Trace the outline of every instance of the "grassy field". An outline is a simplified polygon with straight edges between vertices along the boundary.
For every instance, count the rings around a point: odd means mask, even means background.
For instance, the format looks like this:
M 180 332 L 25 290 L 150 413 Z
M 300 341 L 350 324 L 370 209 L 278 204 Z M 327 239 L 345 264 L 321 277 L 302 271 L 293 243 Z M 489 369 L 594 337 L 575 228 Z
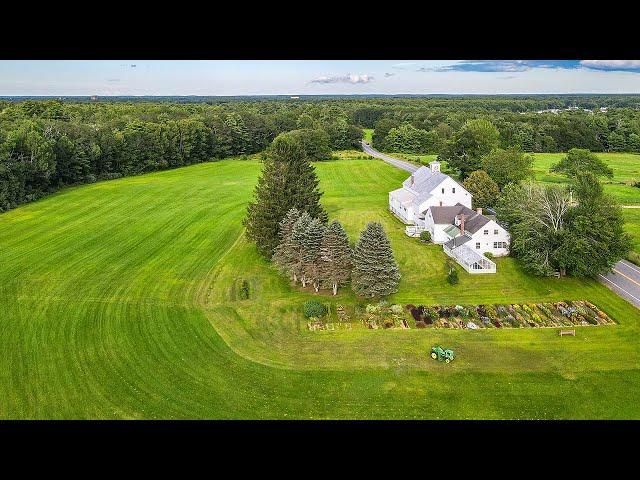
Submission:
M 605 191 L 611 194 L 619 201 L 621 205 L 640 205 L 640 188 L 631 186 L 631 182 L 640 180 L 640 155 L 628 153 L 597 153 L 597 156 L 607 163 L 613 170 L 614 176 L 612 180 L 605 180 Z M 560 153 L 535 153 L 534 156 L 534 164 L 533 168 L 536 180 L 546 183 L 567 183 L 566 177 L 553 173 L 549 172 L 550 167 L 559 161 L 566 154 Z
M 372 136 L 374 131 L 374 129 L 363 129 L 363 133 L 364 135 L 363 139 L 368 143 L 371 144 L 372 140 Z
M 588 299 L 610 314 L 620 325 L 578 328 L 576 338 L 559 338 L 555 330 L 367 330 L 363 328 L 337 332 L 308 332 L 300 315 L 300 304 L 317 295 L 290 287 L 244 238 L 241 221 L 261 166 L 258 161 L 229 160 L 69 189 L 0 216 L 0 418 L 635 418 L 640 418 L 640 406 L 631 400 L 640 393 L 640 312 L 596 282 L 570 279 L 536 279 L 524 274 L 513 259 L 499 259 L 497 275 L 473 277 L 462 272 L 460 284 L 452 288 L 444 281 L 444 255 L 439 247 L 424 245 L 403 235 L 403 226 L 387 212 L 387 193 L 402 181 L 406 174 L 378 160 L 344 159 L 316 164 L 329 217 L 341 219 L 353 240 L 367 221 L 380 220 L 389 234 L 403 276 L 399 291 L 390 301 L 420 303 L 474 303 Z M 457 360 L 449 366 L 430 360 L 426 351 L 436 342 L 456 350 Z M 349 291 L 343 291 L 335 298 L 322 294 L 323 300 L 335 306 L 361 303 Z M 251 282 L 250 300 L 238 300 L 237 289 L 244 278 Z
M 625 229 L 632 237 L 633 243 L 633 247 L 634 251 L 640 254 L 640 208 L 628 208 L 623 210 L 623 215 L 625 219 Z

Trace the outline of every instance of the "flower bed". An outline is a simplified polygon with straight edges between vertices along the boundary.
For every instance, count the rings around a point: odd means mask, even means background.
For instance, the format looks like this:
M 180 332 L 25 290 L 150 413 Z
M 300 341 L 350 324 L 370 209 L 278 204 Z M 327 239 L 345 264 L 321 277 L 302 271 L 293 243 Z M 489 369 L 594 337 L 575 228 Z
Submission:
M 430 325 L 434 328 L 472 329 L 485 328 L 534 328 L 603 325 L 616 324 L 613 320 L 604 312 L 588 301 L 580 301 L 515 304 L 502 304 L 467 306 L 458 305 L 448 306 L 435 305 L 430 307 L 410 305 L 405 306 L 412 316 L 417 327 L 422 328 Z

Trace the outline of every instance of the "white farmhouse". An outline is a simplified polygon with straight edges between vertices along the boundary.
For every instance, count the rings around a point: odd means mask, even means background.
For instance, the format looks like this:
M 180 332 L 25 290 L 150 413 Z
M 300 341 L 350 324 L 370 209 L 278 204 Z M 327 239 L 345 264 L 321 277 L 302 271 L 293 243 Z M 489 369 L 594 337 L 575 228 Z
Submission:
M 426 211 L 432 206 L 452 206 L 460 203 L 470 208 L 472 203 L 472 195 L 463 187 L 449 176 L 440 172 L 440 162 L 432 161 L 428 167 L 422 166 L 403 182 L 403 187 L 389 193 L 389 206 L 391 211 L 406 224 L 422 227 L 424 222 Z
M 488 252 L 495 256 L 503 256 L 509 253 L 510 234 L 490 216 L 482 215 L 482 209 L 472 210 L 460 204 L 452 207 L 431 207 L 426 216 L 426 229 L 430 232 L 433 243 L 444 244 L 450 248 L 466 245 L 481 255 Z
M 470 273 L 496 273 L 496 264 L 483 255 L 490 252 L 495 257 L 509 254 L 510 237 L 508 232 L 496 222 L 495 217 L 482 215 L 482 209 L 472 210 L 472 194 L 450 177 L 441 172 L 439 162 L 431 162 L 428 167 L 422 167 L 405 180 L 402 187 L 389 193 L 389 206 L 391 211 L 407 225 L 406 234 L 412 236 L 417 236 L 423 231 L 429 231 L 433 243 L 442 244 L 446 254 L 453 258 Z

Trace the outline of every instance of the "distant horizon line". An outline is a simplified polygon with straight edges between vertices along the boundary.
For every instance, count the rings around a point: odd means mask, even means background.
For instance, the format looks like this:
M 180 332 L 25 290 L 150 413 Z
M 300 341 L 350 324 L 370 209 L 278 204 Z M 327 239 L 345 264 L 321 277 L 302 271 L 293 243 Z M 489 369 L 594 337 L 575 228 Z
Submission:
M 212 97 L 216 98 L 235 97 L 323 97 L 331 96 L 336 97 L 346 97 L 350 96 L 365 97 L 411 96 L 418 97 L 443 96 L 560 96 L 617 96 L 640 95 L 640 92 L 626 92 L 616 93 L 608 92 L 604 93 L 594 92 L 553 92 L 549 93 L 328 93 L 306 94 L 230 94 L 226 95 L 218 94 L 148 94 L 138 95 L 132 94 L 112 95 L 90 94 L 77 95 L 67 94 L 46 94 L 0 95 L 0 99 L 23 98 L 89 98 L 93 97 L 108 98 L 123 98 L 127 97 L 136 98 L 164 98 L 168 97 L 181 98 L 203 98 Z

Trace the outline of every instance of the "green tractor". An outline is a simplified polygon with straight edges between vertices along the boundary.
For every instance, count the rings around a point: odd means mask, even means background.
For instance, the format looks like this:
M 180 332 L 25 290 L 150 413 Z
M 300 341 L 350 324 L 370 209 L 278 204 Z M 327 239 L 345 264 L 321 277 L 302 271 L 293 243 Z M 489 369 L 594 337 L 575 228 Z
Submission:
M 431 348 L 431 358 L 436 359 L 440 361 L 444 361 L 446 363 L 450 363 L 454 358 L 454 352 L 449 349 L 445 350 L 439 346 L 435 346 Z

